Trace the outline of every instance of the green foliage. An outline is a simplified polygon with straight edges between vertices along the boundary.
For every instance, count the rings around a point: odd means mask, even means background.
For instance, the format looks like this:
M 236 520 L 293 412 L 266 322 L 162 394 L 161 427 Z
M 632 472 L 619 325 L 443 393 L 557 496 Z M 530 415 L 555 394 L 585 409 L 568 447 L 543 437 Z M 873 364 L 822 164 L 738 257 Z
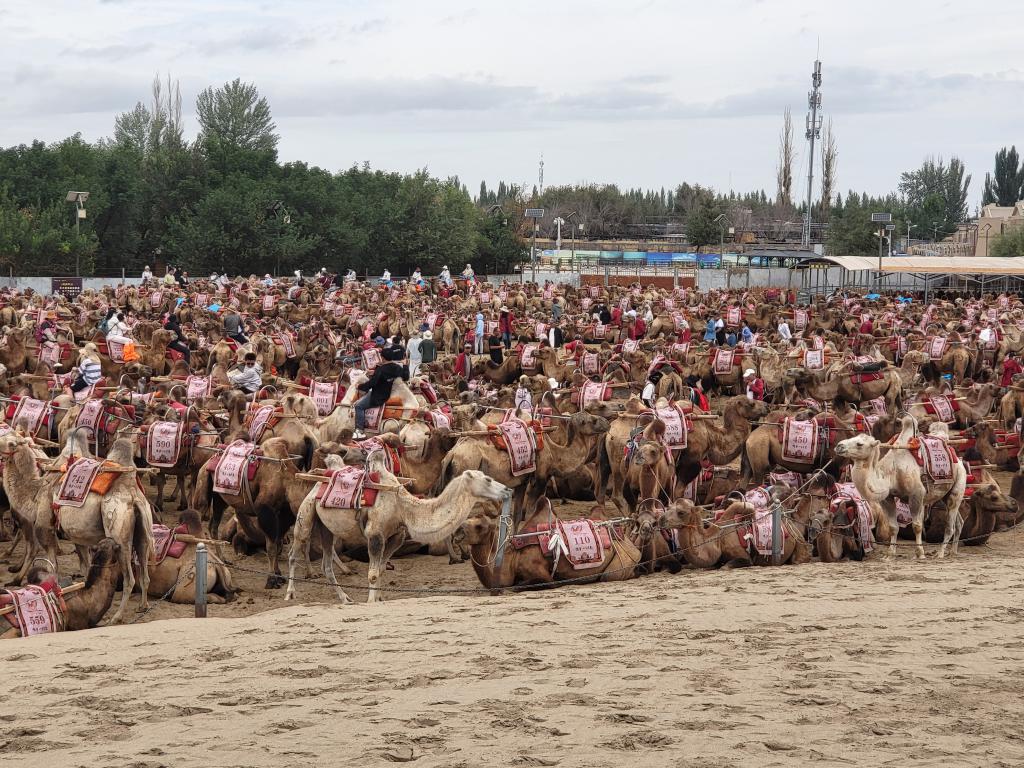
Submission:
M 256 86 L 237 79 L 218 88 L 209 87 L 200 93 L 196 103 L 198 120 L 200 125 L 200 140 L 205 143 L 225 147 L 266 152 L 275 152 L 278 138 L 274 131 L 276 126 L 272 119 L 269 105 L 265 97 L 261 97 Z
M 721 209 L 713 199 L 708 198 L 695 203 L 688 214 L 686 220 L 686 229 L 687 239 L 690 245 L 695 248 L 714 243 L 719 243 L 723 235 L 722 224 L 714 222 L 715 218 L 721 213 Z
M 1013 206 L 1024 197 L 1024 169 L 1020 168 L 1019 156 L 1014 145 L 1008 149 L 1004 147 L 996 153 L 994 170 L 992 174 L 986 173 L 982 205 L 995 203 L 1000 206 Z
M 991 247 L 991 255 L 997 257 L 1019 257 L 1024 256 L 1024 228 L 1018 227 L 1014 227 L 1001 235 L 997 236 Z
M 899 185 L 907 216 L 912 223 L 917 225 L 919 237 L 936 229 L 939 239 L 955 231 L 958 225 L 965 221 L 967 216 L 967 198 L 971 175 L 966 173 L 962 161 L 953 156 L 947 166 L 942 159 L 928 159 L 916 170 L 903 173 Z

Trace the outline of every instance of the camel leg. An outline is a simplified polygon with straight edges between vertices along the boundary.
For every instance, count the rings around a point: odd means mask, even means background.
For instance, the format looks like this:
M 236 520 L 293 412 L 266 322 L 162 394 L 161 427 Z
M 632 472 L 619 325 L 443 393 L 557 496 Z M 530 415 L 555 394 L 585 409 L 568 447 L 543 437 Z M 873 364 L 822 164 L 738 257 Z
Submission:
M 333 566 L 334 556 L 333 537 L 331 537 L 332 546 L 330 548 L 324 547 L 322 555 L 322 566 L 325 577 L 329 585 L 334 588 L 335 592 L 342 604 L 350 604 L 353 602 L 347 594 L 340 586 L 337 581 Z
M 292 542 L 288 560 L 289 568 L 285 600 L 295 600 L 295 573 L 300 554 L 304 555 L 308 570 L 310 544 L 311 535 L 316 517 L 315 501 L 311 502 L 307 499 L 303 501 L 298 510 L 293 528 Z
M 391 556 L 405 540 L 405 533 L 394 534 L 386 542 L 382 535 L 375 533 L 368 536 L 367 548 L 369 556 L 368 580 L 369 586 L 367 602 L 380 602 L 379 589 L 380 579 Z
M 915 557 L 922 560 L 925 556 L 922 538 L 923 533 L 924 507 L 922 497 L 910 496 L 910 502 L 913 518 L 912 524 L 915 536 L 916 548 Z
M 949 497 L 945 500 L 946 510 L 946 516 L 943 540 L 938 553 L 938 558 L 944 558 L 946 553 L 946 549 L 948 545 L 952 544 L 951 552 L 955 555 L 958 553 L 958 545 L 960 536 L 963 526 L 963 519 L 960 514 L 958 505 L 952 510 L 949 509 Z
M 132 549 L 130 541 L 123 541 L 121 545 L 121 551 L 119 557 L 119 563 L 122 571 L 123 585 L 122 596 L 116 612 L 109 621 L 108 625 L 115 625 L 121 623 L 124 612 L 136 583 L 131 555 Z

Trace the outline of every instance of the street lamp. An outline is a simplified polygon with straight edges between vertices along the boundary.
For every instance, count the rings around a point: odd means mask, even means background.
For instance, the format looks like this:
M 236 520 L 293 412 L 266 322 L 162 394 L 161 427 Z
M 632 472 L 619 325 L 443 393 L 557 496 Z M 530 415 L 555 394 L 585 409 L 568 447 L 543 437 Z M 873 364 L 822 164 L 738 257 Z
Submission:
M 289 211 L 281 201 L 275 201 L 267 207 L 267 216 L 270 218 L 279 219 L 285 225 L 291 225 L 291 217 Z M 276 251 L 276 256 L 275 277 L 279 276 L 281 272 L 281 250 L 280 245 Z
M 576 238 L 577 227 L 581 232 L 584 224 L 580 223 L 571 225 L 572 243 L 572 247 L 570 267 L 570 271 L 575 271 L 575 260 Z M 578 210 L 574 210 L 566 216 L 566 220 L 571 223 L 574 217 L 578 217 L 579 213 Z
M 75 223 L 76 241 L 79 237 L 80 231 L 79 227 L 81 220 L 86 218 L 86 211 L 84 205 L 89 197 L 89 192 L 73 191 L 69 191 L 66 196 L 66 202 L 76 204 L 75 213 Z M 80 250 L 76 244 L 76 276 L 80 276 Z
M 989 248 L 989 232 L 992 227 L 991 223 L 986 222 L 983 228 L 985 239 L 985 255 L 986 257 L 990 255 Z
M 940 222 L 933 222 L 933 244 L 937 243 L 937 231 L 940 225 Z
M 907 232 L 906 247 L 905 249 L 907 254 L 909 255 L 910 241 L 910 234 L 912 229 L 917 228 L 918 225 L 912 224 L 908 220 L 907 225 Z
M 726 227 L 730 228 L 730 234 L 732 233 L 733 229 L 727 216 L 723 213 L 718 215 L 713 221 L 720 226 L 721 237 L 720 240 L 720 257 L 723 268 L 724 266 L 724 239 Z M 749 258 L 748 260 L 748 269 L 749 267 Z

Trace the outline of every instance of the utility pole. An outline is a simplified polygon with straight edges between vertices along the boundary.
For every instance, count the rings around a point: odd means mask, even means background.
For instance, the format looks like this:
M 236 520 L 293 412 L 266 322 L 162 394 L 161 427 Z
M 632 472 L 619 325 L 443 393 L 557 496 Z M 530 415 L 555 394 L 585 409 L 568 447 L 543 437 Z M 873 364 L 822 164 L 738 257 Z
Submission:
M 821 104 L 820 86 L 822 81 L 820 60 L 816 60 L 812 74 L 812 89 L 808 94 L 808 104 L 810 111 L 806 119 L 806 127 L 805 136 L 810 141 L 808 168 L 808 179 L 806 209 L 802 240 L 803 246 L 809 248 L 811 239 L 812 200 L 813 188 L 813 173 L 815 153 L 815 140 L 820 137 L 820 132 L 822 121 L 818 114 Z

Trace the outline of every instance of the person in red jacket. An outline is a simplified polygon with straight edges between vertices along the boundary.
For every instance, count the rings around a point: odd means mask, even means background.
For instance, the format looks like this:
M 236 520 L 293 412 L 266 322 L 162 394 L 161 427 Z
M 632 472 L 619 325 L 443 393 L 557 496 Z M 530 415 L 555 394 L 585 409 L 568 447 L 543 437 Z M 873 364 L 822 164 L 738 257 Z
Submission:
M 1001 386 L 1006 387 L 1011 386 L 1014 375 L 1024 373 L 1024 369 L 1018 359 L 1016 353 L 1008 353 L 1004 360 L 1001 381 Z
M 616 327 L 621 327 L 622 313 L 622 309 L 618 306 L 614 306 L 611 311 L 611 324 Z
M 631 337 L 635 340 L 644 338 L 647 328 L 645 320 L 639 315 L 635 320 L 632 328 Z
M 467 343 L 464 347 L 463 351 L 457 356 L 454 366 L 454 373 L 468 379 L 470 378 L 472 362 L 471 356 L 472 350 L 472 345 Z
M 764 401 L 765 387 L 764 381 L 757 376 L 754 369 L 747 369 L 744 373 L 743 381 L 746 387 L 746 392 L 748 399 Z
M 859 331 L 860 334 L 869 335 L 873 335 L 873 325 L 872 321 L 870 317 L 865 316 L 860 326 Z
M 692 332 L 690 327 L 688 324 L 678 332 L 678 343 L 687 343 L 691 340 Z

